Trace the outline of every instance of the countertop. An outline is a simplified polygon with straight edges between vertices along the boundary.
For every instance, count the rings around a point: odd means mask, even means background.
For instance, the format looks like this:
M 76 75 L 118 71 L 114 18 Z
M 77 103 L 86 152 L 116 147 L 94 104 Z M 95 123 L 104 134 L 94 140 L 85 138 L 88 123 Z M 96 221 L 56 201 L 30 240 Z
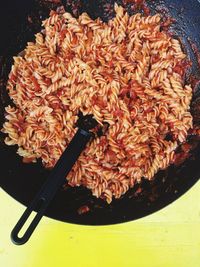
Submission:
M 10 197 L 7 193 L 0 189 L 0 253 L 0 267 L 60 267 L 64 266 L 83 267 L 170 267 L 200 267 L 200 180 L 189 191 L 176 201 L 165 208 L 151 215 L 132 222 L 108 226 L 84 226 L 69 224 L 57 221 L 44 217 L 40 223 L 37 229 L 27 244 L 20 246 L 13 245 L 10 239 L 10 231 L 24 210 L 25 207 Z

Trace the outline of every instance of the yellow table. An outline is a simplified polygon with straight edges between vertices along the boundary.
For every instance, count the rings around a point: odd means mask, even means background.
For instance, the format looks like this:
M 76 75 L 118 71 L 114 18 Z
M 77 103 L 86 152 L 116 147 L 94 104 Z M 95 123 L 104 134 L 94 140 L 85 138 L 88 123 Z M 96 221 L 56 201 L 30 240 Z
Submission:
M 13 245 L 10 240 L 10 231 L 24 210 L 24 206 L 14 200 L 2 190 L 0 189 L 0 253 L 0 267 L 60 267 L 64 266 L 75 267 L 167 267 L 200 267 L 200 181 L 195 186 L 182 197 L 166 208 L 152 215 L 132 222 L 111 226 L 103 226 L 97 227 L 72 225 L 52 220 L 53 219 L 43 218 L 34 234 L 26 245 L 20 246 Z

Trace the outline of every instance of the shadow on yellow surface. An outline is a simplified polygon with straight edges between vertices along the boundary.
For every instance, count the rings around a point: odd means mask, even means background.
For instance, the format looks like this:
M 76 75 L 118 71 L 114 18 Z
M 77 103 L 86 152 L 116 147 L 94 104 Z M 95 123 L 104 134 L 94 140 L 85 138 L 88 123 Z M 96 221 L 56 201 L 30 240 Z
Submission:
M 0 266 L 5 267 L 60 267 L 64 266 L 83 267 L 134 267 L 200 267 L 200 181 L 191 190 L 175 202 L 164 209 L 147 217 L 131 222 L 117 225 L 93 227 L 89 226 L 81 226 L 63 223 L 46 218 L 43 218 L 36 231 L 27 244 L 20 246 L 16 246 L 11 243 L 9 235 L 12 228 L 24 210 L 23 206 L 14 200 L 2 190 L 0 190 L 0 198 L 1 204 L 0 211 L 1 215 L 0 224 Z

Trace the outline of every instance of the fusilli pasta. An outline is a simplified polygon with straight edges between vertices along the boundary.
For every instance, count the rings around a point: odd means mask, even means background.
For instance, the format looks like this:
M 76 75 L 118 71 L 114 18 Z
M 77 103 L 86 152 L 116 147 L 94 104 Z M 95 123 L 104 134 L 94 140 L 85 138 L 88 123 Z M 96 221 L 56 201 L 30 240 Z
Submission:
M 101 136 L 94 139 L 86 148 L 77 161 L 67 178 L 69 185 L 74 186 L 82 185 L 90 189 L 94 196 L 106 199 L 109 204 L 113 197 L 118 198 L 137 182 L 141 181 L 142 177 L 151 180 L 159 169 L 164 169 L 173 163 L 175 151 L 179 144 L 185 141 L 189 130 L 192 126 L 192 117 L 189 111 L 192 94 L 192 89 L 190 85 L 185 85 L 183 75 L 175 71 L 177 66 L 186 58 L 179 41 L 175 39 L 161 29 L 161 18 L 159 14 L 145 17 L 140 14 L 129 16 L 122 7 L 115 4 L 116 17 L 106 23 L 98 19 L 92 20 L 85 12 L 76 19 L 69 13 L 59 14 L 53 11 L 43 23 L 44 30 L 36 34 L 35 42 L 29 42 L 25 50 L 24 56 L 14 57 L 14 61 L 7 85 L 8 92 L 15 105 L 6 107 L 6 121 L 2 129 L 7 135 L 5 141 L 6 145 L 18 145 L 18 154 L 24 157 L 24 162 L 34 162 L 40 157 L 45 167 L 52 168 L 70 141 L 76 131 L 75 126 L 80 110 L 84 115 L 92 114 L 100 125 L 109 124 L 108 130 Z

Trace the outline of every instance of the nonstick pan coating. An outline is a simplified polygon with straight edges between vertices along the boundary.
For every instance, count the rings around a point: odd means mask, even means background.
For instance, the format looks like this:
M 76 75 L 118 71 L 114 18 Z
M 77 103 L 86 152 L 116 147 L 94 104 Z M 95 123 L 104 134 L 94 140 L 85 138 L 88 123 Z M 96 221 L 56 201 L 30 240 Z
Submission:
M 48 210 L 46 215 L 55 219 L 73 223 L 93 225 L 103 225 L 124 222 L 136 219 L 147 215 L 159 210 L 174 201 L 194 185 L 200 176 L 200 150 L 199 141 L 191 136 L 189 142 L 195 146 L 189 158 L 179 166 L 171 166 L 167 170 L 159 172 L 156 176 L 155 180 L 150 182 L 145 180 L 139 185 L 130 190 L 122 197 L 118 200 L 115 200 L 109 205 L 102 200 L 92 196 L 90 191 L 82 187 L 69 187 L 60 189 Z M 26 42 L 34 39 L 34 34 L 40 30 L 41 21 L 48 16 L 50 9 L 54 9 L 61 4 L 51 2 L 60 2 L 58 1 L 32 1 L 7 1 L 7 3 L 1 4 L 0 13 L 0 32 L 1 36 L 0 53 L 0 125 L 1 129 L 4 121 L 4 107 L 10 102 L 5 89 L 6 81 L 12 62 L 12 57 L 24 49 Z M 0 134 L 0 184 L 3 189 L 14 198 L 25 205 L 29 204 L 41 186 L 48 177 L 49 171 L 45 170 L 40 162 L 33 164 L 23 164 L 21 159 L 16 153 L 16 147 L 8 147 L 3 143 L 4 135 Z M 200 26 L 200 2 L 196 0 L 191 1 L 185 0 L 174 1 L 165 0 L 161 1 L 146 1 L 151 10 L 151 14 L 159 12 L 166 16 L 170 15 L 176 19 L 176 23 L 171 29 L 175 35 L 180 37 L 186 51 L 193 63 L 192 76 L 188 75 L 187 80 L 191 77 L 195 79 L 200 77 L 200 71 L 198 63 L 197 56 L 194 52 L 196 48 L 200 50 L 200 36 L 199 32 Z M 62 1 L 67 11 L 72 12 L 76 15 L 85 11 L 93 18 L 100 17 L 105 21 L 113 16 L 113 1 L 69 1 Z M 196 85 L 193 100 L 192 111 L 196 119 L 196 123 L 199 123 L 199 117 L 197 105 L 199 101 L 198 96 L 200 88 Z M 87 213 L 79 214 L 82 206 L 86 206 Z M 119 5 L 124 1 L 116 1 Z

